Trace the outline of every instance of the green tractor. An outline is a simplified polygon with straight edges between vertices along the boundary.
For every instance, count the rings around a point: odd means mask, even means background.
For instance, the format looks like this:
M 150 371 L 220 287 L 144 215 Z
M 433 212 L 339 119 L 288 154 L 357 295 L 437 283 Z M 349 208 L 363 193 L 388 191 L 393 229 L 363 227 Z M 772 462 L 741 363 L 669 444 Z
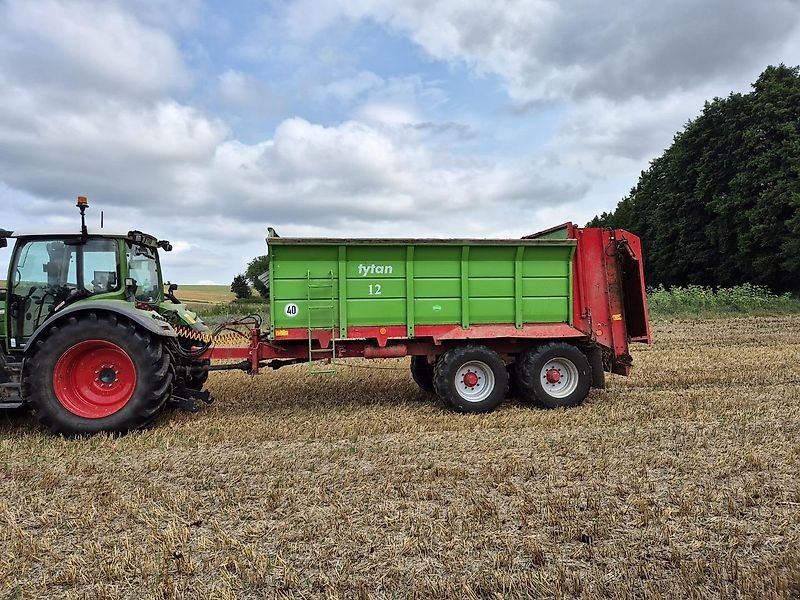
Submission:
M 208 375 L 208 361 L 200 358 L 204 350 L 202 340 L 208 328 L 174 296 L 175 284 L 164 293 L 158 250 L 171 251 L 171 244 L 135 230 L 121 235 L 88 231 L 85 222 L 86 199 L 81 197 L 77 205 L 81 214 L 81 232 L 64 234 L 14 233 L 0 229 L 0 248 L 8 247 L 8 238 L 16 239 L 5 289 L 0 290 L 0 409 L 31 408 L 43 424 L 53 432 L 68 435 L 92 434 L 101 431 L 121 432 L 145 427 L 168 401 L 193 411 L 198 401 L 211 401 L 202 388 Z

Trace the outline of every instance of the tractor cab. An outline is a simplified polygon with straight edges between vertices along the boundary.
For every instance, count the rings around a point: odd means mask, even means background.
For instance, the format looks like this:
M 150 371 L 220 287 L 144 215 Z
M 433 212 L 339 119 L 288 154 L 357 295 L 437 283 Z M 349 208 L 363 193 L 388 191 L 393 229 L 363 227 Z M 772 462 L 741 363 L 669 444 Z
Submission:
M 170 244 L 138 231 L 122 233 L 89 232 L 83 218 L 81 233 L 16 233 L 0 230 L 0 247 L 7 245 L 9 237 L 16 240 L 9 266 L 6 289 L 0 292 L 0 334 L 7 352 L 24 349 L 31 337 L 50 317 L 72 305 L 84 300 L 116 300 L 134 304 L 138 308 L 153 307 L 162 302 L 164 297 L 158 249 L 171 250 Z M 77 205 L 81 210 L 82 217 L 87 206 L 85 199 L 80 198 Z

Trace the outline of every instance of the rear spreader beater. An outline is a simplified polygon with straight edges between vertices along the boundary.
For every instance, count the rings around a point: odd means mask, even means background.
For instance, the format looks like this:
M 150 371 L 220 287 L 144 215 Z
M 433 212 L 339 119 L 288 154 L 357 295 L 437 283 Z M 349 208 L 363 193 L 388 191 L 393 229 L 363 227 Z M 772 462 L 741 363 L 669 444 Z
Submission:
M 44 426 L 56 433 L 70 435 L 128 431 L 146 426 L 167 403 L 191 410 L 212 399 L 204 387 L 210 370 L 239 370 L 256 375 L 260 370 L 305 362 L 313 373 L 333 373 L 339 360 L 350 358 L 394 358 L 411 356 L 411 376 L 422 389 L 437 395 L 450 410 L 478 413 L 497 409 L 513 387 L 517 397 L 551 409 L 582 404 L 591 387 L 603 387 L 605 371 L 627 376 L 632 363 L 628 342 L 651 342 L 639 238 L 622 230 L 576 227 L 569 223 L 519 240 L 354 240 L 279 238 L 270 228 L 269 243 L 270 270 L 263 279 L 270 287 L 269 324 L 263 324 L 261 315 L 247 315 L 211 329 L 175 296 L 176 284 L 164 288 L 158 251 L 171 251 L 170 243 L 139 231 L 116 233 L 89 230 L 86 225 L 87 199 L 78 197 L 81 224 L 79 233 L 17 233 L 0 229 L 0 249 L 15 239 L 5 290 L 0 290 L 0 409 L 32 409 Z

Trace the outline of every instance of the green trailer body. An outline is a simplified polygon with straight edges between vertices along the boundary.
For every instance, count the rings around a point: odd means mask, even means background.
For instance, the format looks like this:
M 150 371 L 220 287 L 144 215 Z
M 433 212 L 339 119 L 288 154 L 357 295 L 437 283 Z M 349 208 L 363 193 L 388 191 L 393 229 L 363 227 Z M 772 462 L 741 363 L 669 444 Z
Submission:
M 347 338 L 351 327 L 404 325 L 408 337 L 414 337 L 417 325 L 457 325 L 465 328 L 480 324 L 511 324 L 521 329 L 525 323 L 572 323 L 573 260 L 576 240 L 433 240 L 419 239 L 347 240 L 303 239 L 271 237 L 269 241 L 272 334 L 291 328 L 335 329 L 337 338 Z

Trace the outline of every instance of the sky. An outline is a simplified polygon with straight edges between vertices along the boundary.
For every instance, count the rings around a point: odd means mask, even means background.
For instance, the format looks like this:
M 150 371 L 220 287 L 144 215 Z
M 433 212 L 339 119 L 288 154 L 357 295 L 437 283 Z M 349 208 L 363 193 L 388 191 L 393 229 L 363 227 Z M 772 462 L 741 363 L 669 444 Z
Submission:
M 768 64 L 800 65 L 800 0 L 631 0 L 601 4 L 588 0 L 237 0 L 0 0 L 0 227 L 11 230 L 78 230 L 75 196 L 89 196 L 89 226 L 97 226 L 102 209 L 107 231 L 143 230 L 173 242 L 174 251 L 162 257 L 166 279 L 183 283 L 229 283 L 251 258 L 266 252 L 264 239 L 269 225 L 283 236 L 416 237 L 518 237 L 570 220 L 581 224 L 616 205 L 683 126 L 701 112 L 705 100 L 745 91 Z M 0 249 L 0 268 L 4 274 L 10 253 Z

